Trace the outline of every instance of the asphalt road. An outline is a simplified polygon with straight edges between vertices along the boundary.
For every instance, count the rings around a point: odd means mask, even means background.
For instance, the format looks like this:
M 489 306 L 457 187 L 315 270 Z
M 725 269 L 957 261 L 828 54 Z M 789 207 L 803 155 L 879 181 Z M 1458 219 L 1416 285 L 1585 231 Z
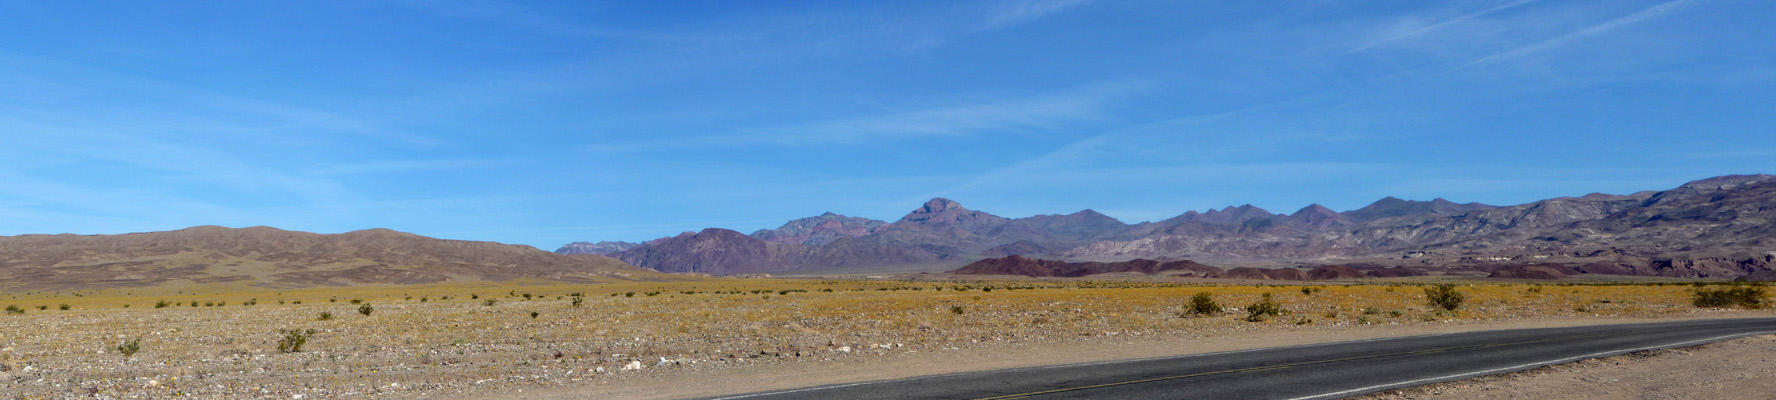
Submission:
M 1584 359 L 1618 355 L 1642 350 L 1690 346 L 1752 335 L 1776 333 L 1776 318 L 1759 318 L 1489 331 L 1379 339 L 1134 360 L 952 374 L 719 397 L 711 399 L 1245 399 L 1330 399 L 1493 374 L 1507 373 Z

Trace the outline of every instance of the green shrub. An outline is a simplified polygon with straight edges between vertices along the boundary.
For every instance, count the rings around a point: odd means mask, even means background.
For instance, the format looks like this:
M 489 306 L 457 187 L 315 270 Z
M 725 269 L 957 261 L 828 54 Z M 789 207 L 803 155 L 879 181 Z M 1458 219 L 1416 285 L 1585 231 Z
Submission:
M 1303 295 L 1308 295 L 1310 296 L 1314 294 L 1323 290 L 1322 288 L 1314 287 L 1304 287 L 1300 290 Z
M 334 315 L 330 312 L 323 311 L 318 315 L 318 320 L 325 321 L 333 319 Z
M 59 310 L 66 311 L 71 309 L 71 305 L 67 304 L 60 304 L 58 307 Z
M 375 308 L 370 304 L 362 304 L 358 309 L 359 312 L 364 315 L 367 316 L 371 315 Z
M 1246 321 L 1257 322 L 1263 321 L 1271 317 L 1275 317 L 1279 316 L 1286 311 L 1281 304 L 1275 301 L 1270 293 L 1264 293 L 1260 301 L 1247 306 L 1246 309 L 1248 313 Z
M 355 305 L 363 303 L 363 299 L 352 299 L 348 301 L 351 302 L 349 303 Z
M 540 314 L 541 313 L 533 311 L 531 312 L 530 313 L 530 317 L 533 319 L 537 319 Z
M 122 341 L 115 349 L 121 354 L 126 357 L 130 357 L 140 351 L 140 339 L 138 338 Z
M 24 314 L 26 311 L 22 308 L 16 305 L 10 305 L 5 308 L 5 312 L 8 314 Z
M 576 307 L 582 307 L 584 300 L 584 298 L 576 295 L 577 296 L 572 297 L 571 302 L 571 306 Z
M 1438 284 L 1424 289 L 1425 296 L 1429 304 L 1432 308 L 1441 308 L 1445 310 L 1452 311 L 1457 310 L 1465 300 L 1465 295 L 1457 290 L 1453 284 Z
M 291 353 L 300 352 L 302 348 L 308 340 L 316 331 L 312 329 L 306 330 L 279 330 L 283 336 L 280 340 L 277 348 L 280 353 Z
M 1189 315 L 1202 316 L 1211 316 L 1221 314 L 1224 310 L 1223 306 L 1213 300 L 1210 294 L 1206 292 L 1198 292 L 1190 299 L 1189 308 L 1185 313 Z
M 488 299 L 484 301 L 484 305 L 487 306 L 493 306 L 497 303 L 497 299 Z
M 954 314 L 959 314 L 957 315 L 965 314 L 965 310 L 963 306 L 956 305 L 958 306 L 951 306 L 950 311 Z
M 1739 286 L 1719 289 L 1697 288 L 1694 293 L 1693 303 L 1696 307 L 1719 308 L 1738 306 L 1751 309 L 1761 309 L 1765 304 L 1766 291 L 1762 286 Z

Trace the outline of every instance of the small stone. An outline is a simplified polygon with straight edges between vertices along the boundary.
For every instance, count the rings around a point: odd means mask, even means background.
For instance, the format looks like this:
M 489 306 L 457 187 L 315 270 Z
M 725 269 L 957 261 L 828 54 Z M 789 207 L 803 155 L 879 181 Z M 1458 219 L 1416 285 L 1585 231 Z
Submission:
M 629 363 L 621 368 L 621 370 L 639 370 L 643 368 L 642 363 L 638 360 L 634 360 Z

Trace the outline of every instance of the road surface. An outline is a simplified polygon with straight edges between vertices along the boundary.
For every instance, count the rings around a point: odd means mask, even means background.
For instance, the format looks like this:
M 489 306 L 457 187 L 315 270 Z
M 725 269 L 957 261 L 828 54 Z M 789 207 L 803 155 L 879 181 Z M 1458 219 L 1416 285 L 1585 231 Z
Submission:
M 1653 349 L 1690 346 L 1747 336 L 1776 333 L 1776 318 L 1758 318 L 1488 331 L 1379 339 L 1145 359 L 952 374 L 717 397 L 709 399 L 758 400 L 813 399 L 1329 399 L 1529 369 L 1537 367 Z

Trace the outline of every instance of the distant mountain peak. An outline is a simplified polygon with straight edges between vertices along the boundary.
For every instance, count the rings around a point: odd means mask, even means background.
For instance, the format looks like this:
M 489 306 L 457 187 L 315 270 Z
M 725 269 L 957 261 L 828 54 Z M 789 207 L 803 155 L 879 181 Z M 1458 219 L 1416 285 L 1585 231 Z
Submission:
M 759 229 L 749 236 L 773 242 L 809 245 L 823 245 L 844 237 L 858 237 L 872 233 L 886 223 L 879 220 L 841 215 L 829 211 L 817 216 L 792 220 L 775 229 Z
M 1336 212 L 1320 204 L 1315 203 L 1304 207 L 1296 212 L 1291 216 L 1298 216 L 1312 214 L 1337 214 Z
M 932 199 L 902 218 L 899 222 L 950 224 L 967 221 L 986 219 L 987 220 L 1003 220 L 1003 218 L 982 212 L 969 210 L 956 201 L 940 197 Z
M 946 211 L 951 209 L 966 210 L 959 202 L 945 198 L 938 197 L 925 202 L 921 211 L 932 212 L 939 212 Z

